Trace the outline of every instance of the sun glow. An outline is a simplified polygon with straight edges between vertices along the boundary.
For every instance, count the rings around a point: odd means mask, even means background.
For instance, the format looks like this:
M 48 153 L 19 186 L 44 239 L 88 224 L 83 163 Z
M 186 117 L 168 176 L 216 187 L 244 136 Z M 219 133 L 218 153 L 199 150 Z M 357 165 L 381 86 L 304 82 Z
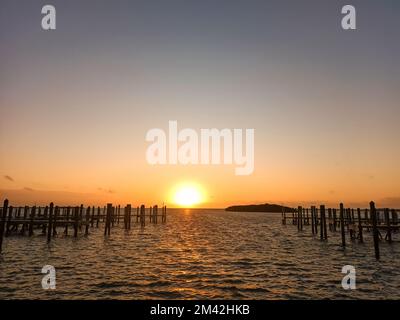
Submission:
M 186 184 L 178 186 L 174 191 L 173 194 L 173 202 L 178 205 L 182 207 L 192 207 L 204 202 L 204 194 L 200 187 L 196 185 L 192 184 Z

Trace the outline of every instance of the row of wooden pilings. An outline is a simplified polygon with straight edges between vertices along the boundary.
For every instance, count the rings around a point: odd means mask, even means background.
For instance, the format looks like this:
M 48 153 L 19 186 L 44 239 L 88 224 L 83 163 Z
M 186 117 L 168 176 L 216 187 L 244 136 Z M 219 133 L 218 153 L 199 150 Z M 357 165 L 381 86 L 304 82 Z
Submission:
M 34 206 L 23 206 L 16 207 L 10 206 L 7 198 L 1 208 L 0 206 L 0 252 L 1 252 L 4 237 L 7 237 L 13 234 L 27 235 L 32 236 L 35 230 L 39 230 L 41 234 L 46 235 L 47 242 L 50 242 L 52 237 L 57 236 L 60 227 L 64 229 L 64 235 L 68 235 L 69 229 L 72 226 L 74 238 L 78 236 L 78 232 L 84 228 L 84 234 L 88 236 L 90 228 L 99 228 L 99 223 L 104 223 L 104 235 L 110 235 L 112 227 L 117 224 L 123 219 L 124 227 L 125 230 L 131 230 L 132 217 L 136 216 L 136 223 L 138 223 L 143 227 L 146 223 L 146 217 L 149 217 L 149 222 L 154 224 L 158 223 L 160 217 L 162 223 L 165 223 L 167 218 L 167 210 L 165 205 L 160 208 L 156 205 L 147 209 L 147 215 L 145 205 L 138 206 L 135 213 L 130 204 L 126 205 L 124 209 L 123 215 L 121 215 L 121 205 L 113 206 L 110 202 L 103 208 L 91 206 L 84 208 L 84 206 L 56 206 L 52 203 L 48 206 L 44 207 Z
M 393 240 L 393 234 L 399 231 L 400 226 L 398 218 L 398 214 L 396 210 L 386 208 L 381 210 L 377 210 L 374 202 L 370 202 L 370 208 L 361 210 L 360 208 L 354 209 L 344 207 L 343 203 L 340 204 L 339 209 L 331 208 L 326 209 L 322 204 L 318 210 L 314 205 L 310 208 L 304 208 L 300 206 L 292 212 L 291 218 L 286 216 L 288 212 L 282 211 L 282 224 L 286 225 L 287 219 L 291 219 L 293 225 L 297 225 L 297 230 L 302 231 L 305 225 L 311 225 L 311 231 L 314 236 L 319 234 L 320 240 L 328 240 L 328 231 L 335 232 L 340 228 L 341 238 L 341 244 L 344 249 L 346 246 L 346 231 L 349 233 L 351 241 L 357 239 L 361 242 L 364 242 L 363 230 L 369 231 L 372 230 L 372 234 L 376 259 L 380 259 L 379 241 L 384 239 L 391 244 Z M 384 238 L 381 231 L 386 233 Z M 327 214 L 328 216 L 328 227 L 327 224 Z

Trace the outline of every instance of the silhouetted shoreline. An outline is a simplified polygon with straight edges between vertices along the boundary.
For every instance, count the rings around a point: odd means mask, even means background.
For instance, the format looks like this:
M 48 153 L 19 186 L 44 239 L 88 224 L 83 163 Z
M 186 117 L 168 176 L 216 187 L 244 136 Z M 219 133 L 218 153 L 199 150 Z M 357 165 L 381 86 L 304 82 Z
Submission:
M 292 208 L 275 204 L 271 204 L 265 203 L 266 204 L 252 205 L 237 205 L 231 206 L 226 208 L 225 211 L 248 212 L 275 212 L 280 213 L 284 210 L 286 212 L 292 212 L 296 211 Z

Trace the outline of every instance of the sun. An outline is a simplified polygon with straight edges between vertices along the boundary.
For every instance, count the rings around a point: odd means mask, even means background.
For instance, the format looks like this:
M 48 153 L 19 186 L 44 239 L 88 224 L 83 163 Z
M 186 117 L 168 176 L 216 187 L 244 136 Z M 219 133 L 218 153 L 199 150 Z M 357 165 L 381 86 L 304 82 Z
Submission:
M 173 202 L 178 205 L 182 207 L 192 207 L 197 205 L 203 202 L 204 200 L 204 194 L 202 190 L 198 185 L 192 184 L 182 184 L 175 188 L 174 192 L 173 193 Z

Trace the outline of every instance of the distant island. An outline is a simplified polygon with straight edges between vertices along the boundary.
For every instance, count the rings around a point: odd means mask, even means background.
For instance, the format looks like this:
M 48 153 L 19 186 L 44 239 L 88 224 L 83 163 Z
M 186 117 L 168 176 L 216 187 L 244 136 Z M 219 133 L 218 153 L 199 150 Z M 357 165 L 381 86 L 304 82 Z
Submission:
M 226 208 L 225 211 L 248 212 L 282 212 L 283 208 L 286 212 L 293 212 L 294 210 L 295 209 L 288 207 L 274 204 L 270 204 L 266 203 L 265 204 L 253 205 L 239 205 L 231 206 Z

